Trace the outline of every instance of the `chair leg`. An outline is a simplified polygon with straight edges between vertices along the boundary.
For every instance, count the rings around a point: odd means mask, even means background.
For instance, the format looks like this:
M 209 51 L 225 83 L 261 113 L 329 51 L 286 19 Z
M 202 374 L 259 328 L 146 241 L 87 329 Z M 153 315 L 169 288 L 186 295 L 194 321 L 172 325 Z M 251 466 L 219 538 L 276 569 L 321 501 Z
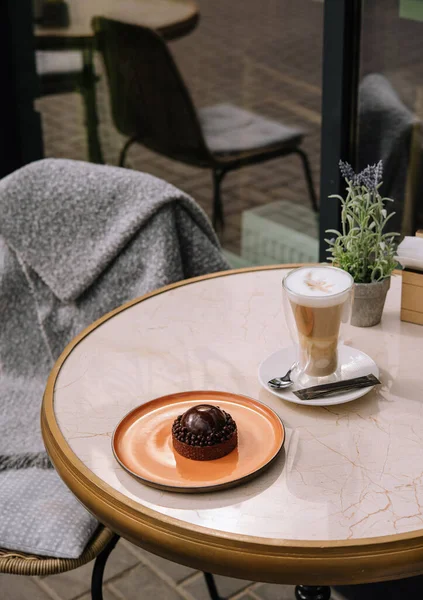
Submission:
M 216 584 L 214 577 L 211 573 L 203 572 L 204 575 L 206 583 L 211 600 L 225 600 L 219 595 Z
M 313 209 L 316 213 L 319 211 L 318 207 L 317 198 L 313 183 L 311 170 L 308 159 L 307 155 L 302 149 L 298 148 L 295 152 L 301 157 L 305 174 L 307 184 L 310 198 Z
M 98 120 L 96 96 L 96 84 L 97 78 L 95 74 L 93 59 L 93 48 L 90 47 L 83 50 L 83 70 L 80 85 L 80 90 L 83 100 L 85 115 L 85 120 L 87 139 L 89 161 L 95 163 L 104 164 L 104 160 L 102 152 L 98 130 Z
M 119 160 L 118 164 L 120 167 L 124 167 L 126 155 L 130 147 L 137 139 L 137 137 L 133 136 L 126 141 L 121 151 L 119 156 Z
M 226 171 L 218 169 L 213 169 L 213 204 L 212 223 L 216 231 L 219 225 L 223 230 L 224 226 L 224 218 L 222 201 L 221 196 L 221 183 L 226 173 Z
M 121 536 L 115 534 L 112 538 L 108 544 L 103 550 L 97 557 L 93 569 L 91 583 L 91 596 L 92 600 L 103 600 L 103 595 L 102 590 L 104 570 L 106 565 L 107 560 L 112 551 L 116 545 Z

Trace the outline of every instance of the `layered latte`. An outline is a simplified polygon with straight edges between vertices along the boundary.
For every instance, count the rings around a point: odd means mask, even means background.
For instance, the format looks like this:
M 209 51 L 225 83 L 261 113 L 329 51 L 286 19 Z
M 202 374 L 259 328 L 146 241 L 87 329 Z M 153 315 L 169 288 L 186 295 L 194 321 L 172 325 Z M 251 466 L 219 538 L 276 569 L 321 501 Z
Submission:
M 330 266 L 318 266 L 314 267 L 304 267 L 291 271 L 284 280 L 284 289 L 290 303 L 298 336 L 299 348 L 299 366 L 301 371 L 311 377 L 324 377 L 330 375 L 336 371 L 338 364 L 338 341 L 341 322 L 348 311 L 353 280 L 351 276 L 343 270 Z

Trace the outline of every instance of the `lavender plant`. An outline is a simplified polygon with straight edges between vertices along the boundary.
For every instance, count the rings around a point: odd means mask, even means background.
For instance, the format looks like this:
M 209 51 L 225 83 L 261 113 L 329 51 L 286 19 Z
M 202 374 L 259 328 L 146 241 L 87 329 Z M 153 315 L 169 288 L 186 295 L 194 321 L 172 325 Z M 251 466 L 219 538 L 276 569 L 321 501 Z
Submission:
M 397 244 L 396 239 L 399 233 L 385 232 L 386 225 L 395 213 L 388 214 L 384 204 L 394 200 L 380 196 L 379 189 L 382 184 L 383 165 L 381 160 L 376 165 L 368 166 L 357 175 L 348 163 L 340 161 L 339 165 L 341 173 L 347 183 L 347 195 L 345 199 L 338 195 L 333 195 L 329 198 L 337 198 L 342 204 L 341 218 L 342 232 L 330 229 L 325 233 L 334 234 L 334 238 L 325 240 L 329 246 L 328 251 L 331 255 L 329 260 L 344 270 L 351 274 L 356 283 L 368 283 L 380 281 L 390 276 L 397 264 L 394 258 Z

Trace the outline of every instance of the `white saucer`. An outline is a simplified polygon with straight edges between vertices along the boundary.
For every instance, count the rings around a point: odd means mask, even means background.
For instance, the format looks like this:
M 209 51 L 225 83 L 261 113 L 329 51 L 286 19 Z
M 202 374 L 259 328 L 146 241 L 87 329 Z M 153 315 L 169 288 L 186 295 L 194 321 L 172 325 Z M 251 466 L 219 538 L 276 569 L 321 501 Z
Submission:
M 301 405 L 326 406 L 334 405 L 349 402 L 358 398 L 369 392 L 374 386 L 349 391 L 325 398 L 305 401 L 301 400 L 294 395 L 290 388 L 283 390 L 277 391 L 268 386 L 267 382 L 271 379 L 275 377 L 284 375 L 292 365 L 295 355 L 295 350 L 292 346 L 288 348 L 280 349 L 269 356 L 260 364 L 258 372 L 259 381 L 263 387 L 276 396 L 293 403 Z M 361 351 L 345 345 L 340 345 L 338 352 L 339 366 L 342 380 L 363 376 L 371 373 L 379 378 L 379 370 L 376 364 L 368 355 Z

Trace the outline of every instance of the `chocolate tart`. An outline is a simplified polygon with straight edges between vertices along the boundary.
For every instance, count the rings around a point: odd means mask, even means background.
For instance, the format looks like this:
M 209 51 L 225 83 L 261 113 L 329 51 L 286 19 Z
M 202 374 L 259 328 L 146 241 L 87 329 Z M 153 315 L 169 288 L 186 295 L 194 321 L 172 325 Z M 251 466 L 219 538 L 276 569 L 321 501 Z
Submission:
M 203 461 L 221 458 L 234 450 L 237 445 L 237 426 L 230 414 L 213 405 L 203 404 L 192 407 L 174 420 L 172 427 L 172 440 L 175 451 L 183 457 L 194 460 Z

